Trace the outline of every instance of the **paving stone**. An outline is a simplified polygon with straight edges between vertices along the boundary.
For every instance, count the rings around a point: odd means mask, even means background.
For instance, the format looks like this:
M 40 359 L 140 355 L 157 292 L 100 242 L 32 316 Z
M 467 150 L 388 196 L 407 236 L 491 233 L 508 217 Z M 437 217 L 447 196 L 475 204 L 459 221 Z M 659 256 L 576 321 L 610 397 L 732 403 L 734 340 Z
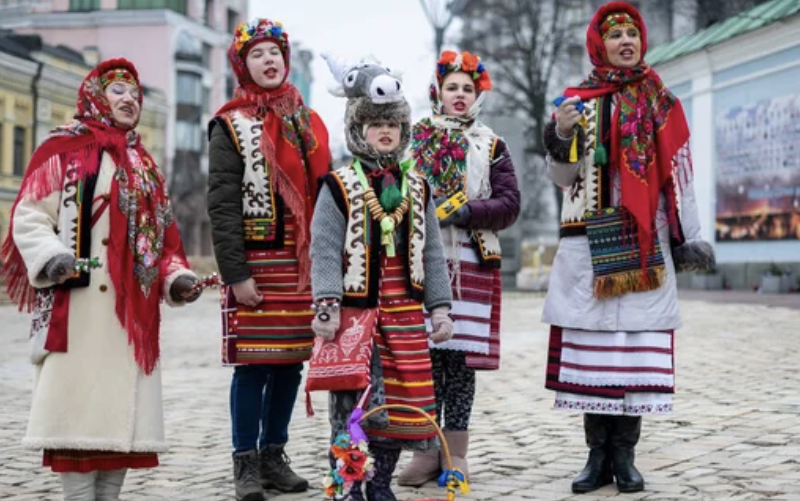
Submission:
M 457 499 L 520 501 L 599 501 L 614 497 L 628 501 L 745 501 L 766 499 L 784 501 L 800 499 L 800 403 L 796 383 L 796 336 L 800 310 L 755 304 L 733 304 L 722 301 L 717 293 L 680 301 L 685 326 L 676 333 L 677 390 L 674 415 L 645 418 L 642 441 L 637 449 L 637 465 L 648 482 L 645 492 L 620 495 L 612 484 L 590 494 L 574 495 L 570 490 L 571 481 L 587 460 L 580 415 L 553 411 L 552 393 L 543 388 L 548 329 L 538 321 L 543 303 L 542 295 L 510 293 L 504 296 L 502 371 L 478 373 L 478 392 L 472 422 L 470 452 L 473 493 Z M 130 472 L 122 497 L 125 501 L 232 501 L 228 397 L 231 369 L 218 366 L 218 297 L 212 292 L 185 309 L 165 309 L 163 324 L 163 373 L 166 433 L 172 449 L 161 456 L 160 468 Z M 23 501 L 61 501 L 59 478 L 41 466 L 41 453 L 22 449 L 19 444 L 26 426 L 34 370 L 26 361 L 28 318 L 9 306 L 0 307 L 0 464 L 0 499 Z M 306 418 L 303 392 L 297 399 L 287 450 L 294 468 L 312 483 L 310 492 L 295 494 L 267 493 L 270 501 L 323 500 L 320 483 L 326 469 L 326 445 L 329 438 L 326 394 L 314 392 L 311 399 L 317 415 Z M 395 488 L 399 500 L 444 499 L 444 490 L 431 483 L 421 488 Z M 400 465 L 406 464 L 412 455 L 404 452 Z

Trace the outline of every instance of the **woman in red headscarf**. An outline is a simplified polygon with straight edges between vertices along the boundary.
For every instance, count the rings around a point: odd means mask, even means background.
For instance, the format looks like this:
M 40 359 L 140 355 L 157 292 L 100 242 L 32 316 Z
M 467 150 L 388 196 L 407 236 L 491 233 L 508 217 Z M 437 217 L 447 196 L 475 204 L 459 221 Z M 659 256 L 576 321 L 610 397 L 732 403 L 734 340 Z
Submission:
M 157 466 L 157 453 L 165 451 L 159 360 L 160 301 L 177 304 L 197 299 L 196 276 L 190 271 L 171 209 L 164 179 L 135 131 L 142 103 L 142 91 L 134 64 L 121 58 L 102 62 L 82 81 L 73 123 L 55 129 L 33 155 L 12 212 L 12 227 L 2 249 L 3 270 L 11 298 L 21 307 L 33 309 L 31 348 L 37 376 L 24 446 L 44 450 L 44 465 L 61 474 L 65 500 L 117 500 L 127 469 Z M 96 257 L 100 260 L 87 267 L 80 263 Z
M 288 81 L 290 50 L 288 34 L 280 23 L 258 18 L 237 27 L 228 55 L 239 84 L 232 101 L 222 107 L 210 124 L 208 204 L 217 263 L 226 288 L 223 337 L 223 363 L 235 365 L 230 396 L 236 497 L 250 501 L 263 499 L 262 485 L 288 492 L 306 491 L 309 483 L 291 471 L 284 452 L 293 407 L 301 379 L 302 363 L 309 358 L 313 342 L 309 259 L 310 225 L 319 177 L 329 172 L 330 156 L 327 131 L 319 116 L 305 105 L 297 88 Z
M 634 466 L 634 449 L 640 437 L 641 415 L 671 412 L 674 388 L 673 331 L 680 326 L 675 275 L 676 270 L 709 268 L 714 264 L 713 248 L 702 240 L 693 189 L 688 127 L 680 101 L 668 90 L 654 70 L 643 60 L 647 48 L 646 27 L 640 13 L 627 2 L 613 2 L 599 8 L 587 29 L 587 47 L 594 70 L 579 86 L 567 88 L 545 133 L 549 175 L 564 191 L 559 248 L 554 263 L 542 320 L 551 326 L 546 387 L 556 392 L 556 408 L 584 412 L 584 431 L 590 451 L 586 467 L 571 485 L 574 492 L 589 492 L 614 481 L 621 492 L 641 491 L 645 482 Z

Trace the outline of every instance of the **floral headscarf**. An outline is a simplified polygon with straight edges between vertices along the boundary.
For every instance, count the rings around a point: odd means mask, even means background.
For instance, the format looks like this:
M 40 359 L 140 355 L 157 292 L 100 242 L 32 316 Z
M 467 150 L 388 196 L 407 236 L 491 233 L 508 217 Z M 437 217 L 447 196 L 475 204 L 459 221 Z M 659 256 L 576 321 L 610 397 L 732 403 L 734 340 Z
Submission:
M 53 129 L 46 141 L 35 152 L 24 177 L 16 204 L 23 198 L 42 199 L 63 188 L 68 169 L 77 169 L 69 176 L 81 181 L 98 173 L 102 151 L 108 153 L 114 161 L 117 170 L 112 182 L 109 207 L 110 227 L 107 268 L 115 291 L 115 309 L 118 320 L 128 333 L 130 343 L 134 346 L 135 358 L 146 375 L 153 371 L 159 358 L 160 294 L 160 268 L 166 232 L 173 232 L 171 242 L 180 242 L 177 227 L 173 220 L 165 181 L 152 158 L 142 145 L 138 134 L 132 129 L 127 130 L 114 126 L 112 111 L 104 92 L 105 87 L 118 78 L 138 85 L 138 74 L 133 63 L 124 59 L 111 59 L 101 63 L 90 72 L 80 86 L 74 123 Z M 1 253 L 10 296 L 21 308 L 32 306 L 34 292 L 27 280 L 27 269 L 13 239 L 13 231 L 9 231 Z M 170 249 L 185 261 L 181 250 Z M 134 167 L 132 157 L 140 159 Z

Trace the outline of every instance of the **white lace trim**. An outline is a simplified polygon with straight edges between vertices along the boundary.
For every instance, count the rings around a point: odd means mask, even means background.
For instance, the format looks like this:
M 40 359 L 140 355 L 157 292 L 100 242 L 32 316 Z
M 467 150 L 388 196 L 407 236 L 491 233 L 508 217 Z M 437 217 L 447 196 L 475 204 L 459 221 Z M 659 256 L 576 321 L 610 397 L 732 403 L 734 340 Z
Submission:
M 571 411 L 589 412 L 597 414 L 620 415 L 670 414 L 674 411 L 672 402 L 666 403 L 640 404 L 627 405 L 620 402 L 605 402 L 575 401 L 563 399 L 556 399 L 554 407 L 556 410 Z

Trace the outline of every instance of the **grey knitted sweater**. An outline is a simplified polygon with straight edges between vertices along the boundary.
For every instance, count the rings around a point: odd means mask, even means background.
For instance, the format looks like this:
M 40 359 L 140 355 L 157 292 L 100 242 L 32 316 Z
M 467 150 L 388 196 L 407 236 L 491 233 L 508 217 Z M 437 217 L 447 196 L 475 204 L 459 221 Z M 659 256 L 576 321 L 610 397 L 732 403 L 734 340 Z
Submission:
M 347 217 L 339 208 L 328 186 L 323 184 L 319 192 L 311 225 L 311 244 L 310 248 L 312 288 L 314 299 L 330 298 L 343 299 L 343 251 L 345 243 Z M 429 198 L 425 215 L 426 239 L 423 253 L 424 265 L 424 305 L 429 311 L 438 307 L 451 305 L 452 297 L 448 267 L 445 257 L 439 225 L 435 212 L 435 203 Z M 395 235 L 397 247 L 401 248 L 403 233 L 396 230 Z M 366 169 L 370 169 L 370 164 L 362 160 L 362 164 Z

